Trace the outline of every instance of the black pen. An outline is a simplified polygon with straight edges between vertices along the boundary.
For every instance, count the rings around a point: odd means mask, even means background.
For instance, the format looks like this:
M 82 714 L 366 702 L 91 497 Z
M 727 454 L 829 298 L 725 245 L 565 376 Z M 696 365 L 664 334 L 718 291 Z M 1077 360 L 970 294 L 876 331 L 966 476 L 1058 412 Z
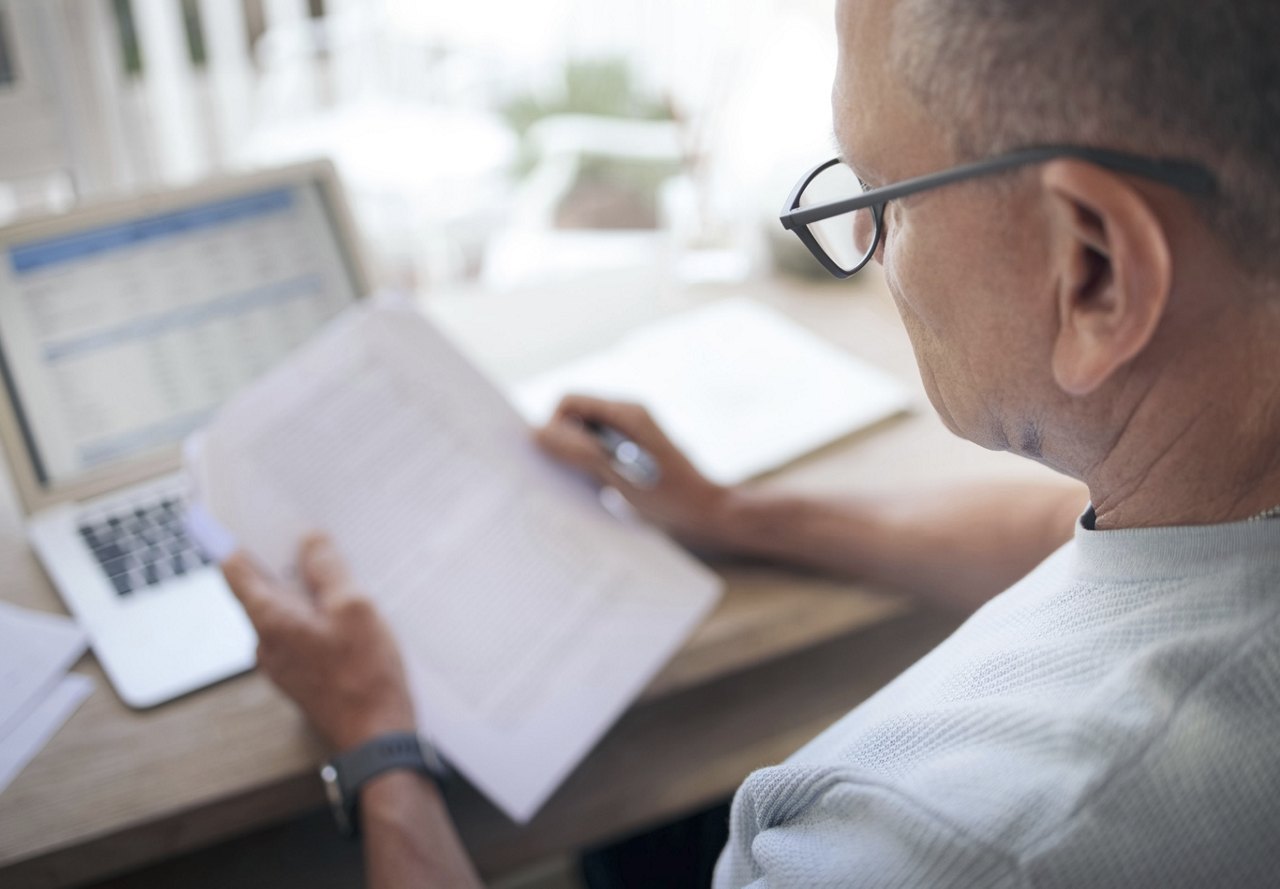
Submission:
M 661 479 L 661 471 L 656 460 L 649 452 L 614 428 L 598 422 L 588 420 L 583 422 L 585 428 L 595 438 L 610 457 L 612 466 L 618 474 L 635 487 L 647 489 L 655 487 Z

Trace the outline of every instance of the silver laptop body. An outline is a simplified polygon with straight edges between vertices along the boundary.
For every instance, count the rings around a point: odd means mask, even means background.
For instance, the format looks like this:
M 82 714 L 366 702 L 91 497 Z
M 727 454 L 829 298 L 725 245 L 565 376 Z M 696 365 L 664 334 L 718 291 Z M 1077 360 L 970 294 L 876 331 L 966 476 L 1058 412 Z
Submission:
M 67 606 L 89 634 L 97 657 L 122 700 L 131 707 L 146 708 L 245 670 L 254 663 L 256 638 L 217 570 L 184 533 L 183 482 L 179 470 L 181 441 L 237 389 L 260 374 L 367 290 L 353 227 L 331 164 L 321 161 L 221 179 L 167 192 L 74 210 L 60 217 L 19 223 L 0 230 L 0 434 L 33 546 Z

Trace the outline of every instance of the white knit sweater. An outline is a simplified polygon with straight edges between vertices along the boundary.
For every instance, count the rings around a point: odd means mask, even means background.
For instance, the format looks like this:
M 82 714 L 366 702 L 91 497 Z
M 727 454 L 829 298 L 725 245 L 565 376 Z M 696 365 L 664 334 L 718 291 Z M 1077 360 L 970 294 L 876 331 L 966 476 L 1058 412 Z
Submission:
M 794 887 L 1280 887 L 1280 519 L 1214 526 L 1107 531 L 1078 530 L 1071 541 L 1022 581 L 986 605 L 939 647 L 784 763 L 752 773 L 735 797 L 729 841 L 716 870 L 715 886 Z

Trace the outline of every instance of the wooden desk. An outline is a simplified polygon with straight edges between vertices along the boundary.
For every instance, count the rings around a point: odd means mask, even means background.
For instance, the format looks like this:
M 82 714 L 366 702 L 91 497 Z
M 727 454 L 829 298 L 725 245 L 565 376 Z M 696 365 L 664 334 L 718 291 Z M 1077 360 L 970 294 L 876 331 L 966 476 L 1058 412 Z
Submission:
M 898 597 L 860 587 L 748 565 L 719 565 L 729 587 L 723 603 L 531 824 L 519 829 L 466 787 L 450 802 L 463 835 L 483 871 L 491 874 L 652 824 L 726 796 L 755 767 L 778 761 L 883 684 L 948 633 L 959 618 L 920 611 Z M 100 878 L 289 818 L 323 803 L 314 768 L 324 752 L 293 709 L 257 674 L 246 675 L 148 712 L 131 712 L 117 700 L 91 655 L 75 667 L 98 680 L 98 689 L 37 758 L 0 797 L 0 886 L 66 886 Z M 564 359 L 632 323 L 719 295 L 712 291 L 628 294 L 584 287 L 539 297 L 472 295 L 440 298 L 431 306 L 443 323 L 495 376 L 513 377 Z M 948 435 L 922 400 L 916 414 L 840 443 L 760 483 L 806 489 L 859 491 L 962 477 L 1029 477 L 1044 472 L 1024 461 L 981 451 Z M 748 289 L 828 337 L 917 384 L 913 360 L 892 308 L 879 288 L 782 285 L 766 282 Z M 24 543 L 19 512 L 6 482 L 0 489 L 0 599 L 58 612 L 62 606 Z

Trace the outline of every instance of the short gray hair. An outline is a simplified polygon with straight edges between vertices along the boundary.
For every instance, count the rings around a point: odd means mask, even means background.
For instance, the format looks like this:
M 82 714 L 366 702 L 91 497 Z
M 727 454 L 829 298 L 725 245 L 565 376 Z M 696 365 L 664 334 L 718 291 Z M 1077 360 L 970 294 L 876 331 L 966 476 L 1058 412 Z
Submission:
M 895 11 L 893 58 L 895 68 L 947 130 L 958 159 L 967 160 L 1027 145 L 1069 142 L 1198 161 L 1214 171 L 1220 192 L 1200 204 L 1204 217 L 1249 271 L 1280 274 L 1280 11 L 1272 0 L 902 0 Z

